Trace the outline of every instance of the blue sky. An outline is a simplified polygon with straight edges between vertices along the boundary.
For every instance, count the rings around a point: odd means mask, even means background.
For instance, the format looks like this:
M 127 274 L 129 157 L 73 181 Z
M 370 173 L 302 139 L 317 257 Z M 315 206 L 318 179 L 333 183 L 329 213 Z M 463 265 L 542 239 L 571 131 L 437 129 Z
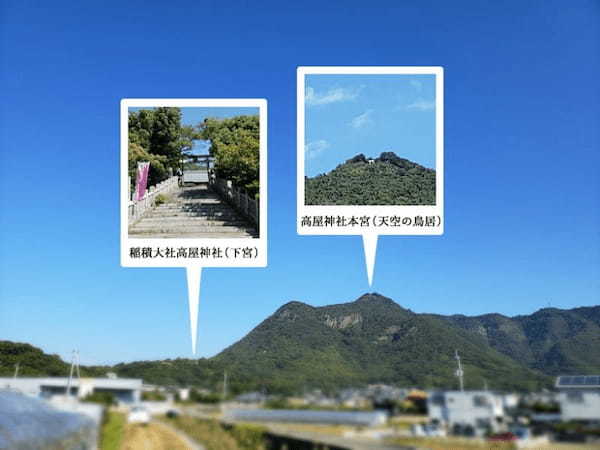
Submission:
M 398 155 L 435 170 L 435 75 L 405 75 L 307 74 L 305 81 L 305 172 L 308 177 L 328 172 L 344 161 L 361 153 L 375 158 L 385 151 L 393 151 Z
M 122 98 L 267 98 L 269 110 L 269 267 L 262 269 L 206 269 L 203 273 L 200 304 L 198 354 L 212 355 L 239 339 L 288 300 L 298 300 L 317 305 L 350 301 L 374 289 L 416 312 L 528 314 L 546 305 L 563 308 L 600 304 L 600 83 L 600 7 L 596 1 L 495 2 L 422 1 L 270 3 L 218 2 L 108 2 L 96 5 L 62 2 L 43 3 L 4 1 L 0 7 L 0 149 L 0 338 L 30 343 L 66 357 L 77 347 L 84 363 L 191 356 L 184 269 L 126 269 L 119 266 L 119 103 Z M 445 234 L 440 237 L 380 237 L 373 289 L 368 288 L 361 237 L 298 236 L 296 232 L 296 68 L 300 65 L 440 65 L 445 71 Z

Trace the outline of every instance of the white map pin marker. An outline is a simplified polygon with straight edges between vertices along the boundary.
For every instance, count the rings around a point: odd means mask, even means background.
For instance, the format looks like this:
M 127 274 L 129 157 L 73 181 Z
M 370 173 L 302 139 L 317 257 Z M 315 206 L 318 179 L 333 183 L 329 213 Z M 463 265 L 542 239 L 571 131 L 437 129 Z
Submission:
M 186 269 L 190 333 L 193 355 L 198 350 L 198 319 L 201 276 L 203 267 L 267 267 L 267 103 L 265 99 L 149 99 L 122 99 L 120 120 L 121 174 L 121 266 L 146 268 L 153 267 L 181 267 Z M 225 232 L 221 233 L 217 224 L 208 225 L 201 232 L 189 233 L 168 233 L 161 231 L 161 226 L 156 230 L 134 233 L 129 232 L 155 205 L 150 193 L 156 194 L 160 188 L 167 194 L 181 194 L 178 177 L 173 175 L 152 190 L 148 188 L 142 199 L 132 198 L 129 174 L 129 108 L 155 108 L 159 107 L 190 108 L 222 108 L 247 109 L 248 114 L 259 115 L 260 138 L 259 143 L 259 198 L 240 197 L 232 198 L 234 190 L 222 192 L 217 186 L 232 186 L 224 179 L 210 181 L 214 186 L 207 185 L 205 189 L 212 189 L 222 202 L 230 204 L 247 223 L 236 233 Z M 184 211 L 177 220 L 194 220 L 194 211 Z
M 363 237 L 363 242 L 365 258 L 369 287 L 371 287 L 373 283 L 373 278 L 376 256 L 378 238 L 378 234 L 372 233 L 366 233 L 362 235 Z
M 190 328 L 192 347 L 192 353 L 196 354 L 197 334 L 198 315 L 199 307 L 199 298 L 202 267 L 187 267 L 186 270 L 187 275 L 188 297 Z

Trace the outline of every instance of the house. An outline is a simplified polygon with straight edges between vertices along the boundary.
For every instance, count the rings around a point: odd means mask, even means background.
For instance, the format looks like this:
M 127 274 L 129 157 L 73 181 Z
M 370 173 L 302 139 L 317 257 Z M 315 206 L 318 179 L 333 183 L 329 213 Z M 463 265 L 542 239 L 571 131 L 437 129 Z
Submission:
M 430 394 L 427 401 L 428 416 L 431 422 L 439 424 L 458 434 L 471 434 L 481 436 L 488 431 L 495 432 L 504 431 L 505 425 L 504 408 L 502 398 L 489 391 L 437 391 Z
M 572 421 L 600 421 L 600 375 L 582 376 L 561 376 L 557 377 L 555 386 L 558 390 L 557 399 L 560 406 L 561 420 L 565 422 Z
M 142 385 L 142 379 L 110 378 L 73 378 L 70 382 L 68 377 L 12 378 L 0 378 L 0 389 L 6 389 L 20 392 L 31 397 L 40 397 L 50 399 L 55 396 L 64 396 L 67 392 L 68 385 L 70 386 L 69 394 L 79 398 L 83 398 L 94 393 L 107 393 L 112 394 L 119 403 L 138 403 L 140 400 Z

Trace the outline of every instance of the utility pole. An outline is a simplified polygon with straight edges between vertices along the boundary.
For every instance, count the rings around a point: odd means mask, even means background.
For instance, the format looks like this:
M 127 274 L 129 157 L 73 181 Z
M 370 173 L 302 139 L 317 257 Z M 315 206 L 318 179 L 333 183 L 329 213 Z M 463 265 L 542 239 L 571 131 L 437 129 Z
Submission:
M 227 394 L 227 372 L 225 371 L 224 370 L 223 388 L 223 392 L 222 397 L 223 401 L 225 401 Z
M 464 378 L 464 372 L 462 368 L 460 357 L 458 353 L 458 350 L 455 350 L 455 358 L 457 362 L 458 367 L 455 373 L 455 374 L 459 379 L 460 387 L 460 391 L 463 392 L 464 390 L 464 381 L 463 376 Z
M 77 350 L 73 350 L 72 353 L 72 357 L 69 377 L 67 385 L 66 395 L 70 397 L 73 374 L 73 373 L 75 369 L 76 368 L 78 380 L 80 381 L 81 376 L 80 378 L 79 356 L 79 351 Z

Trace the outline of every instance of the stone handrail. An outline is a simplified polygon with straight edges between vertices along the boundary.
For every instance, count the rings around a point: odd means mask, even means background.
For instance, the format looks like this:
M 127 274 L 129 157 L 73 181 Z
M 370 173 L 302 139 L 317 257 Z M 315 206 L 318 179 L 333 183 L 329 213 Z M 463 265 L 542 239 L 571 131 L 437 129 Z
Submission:
M 156 197 L 157 195 L 162 194 L 166 195 L 173 192 L 179 188 L 178 178 L 177 176 L 173 176 L 149 188 L 142 199 L 138 201 L 134 200 L 135 194 L 135 190 L 130 196 L 128 210 L 129 223 L 131 224 L 140 218 L 148 210 L 154 206 Z
M 255 225 L 257 229 L 259 228 L 260 218 L 259 201 L 250 197 L 244 190 L 233 185 L 232 180 L 224 180 L 216 177 L 213 171 L 209 177 L 209 184 L 223 199 L 227 201 Z

